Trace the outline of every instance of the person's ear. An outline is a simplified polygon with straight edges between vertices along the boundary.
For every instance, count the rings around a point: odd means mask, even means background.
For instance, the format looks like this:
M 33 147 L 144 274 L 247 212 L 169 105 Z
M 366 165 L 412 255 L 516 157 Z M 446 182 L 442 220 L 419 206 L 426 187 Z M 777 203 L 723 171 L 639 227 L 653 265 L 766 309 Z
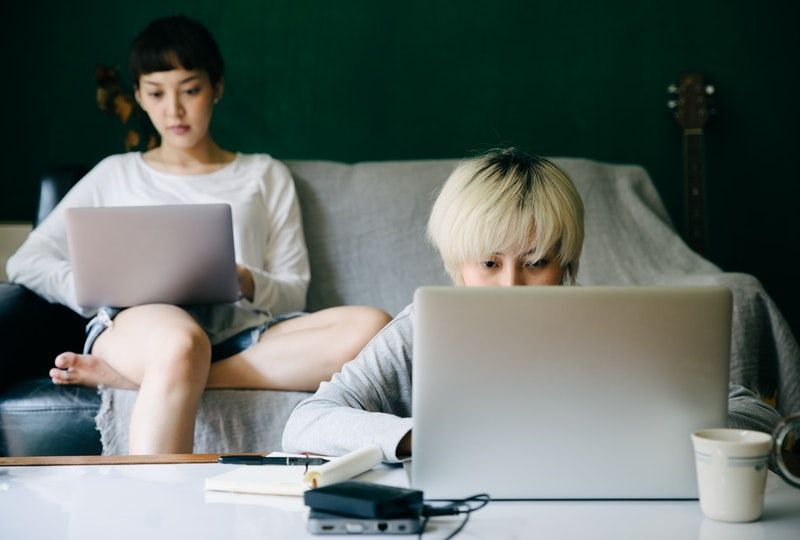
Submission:
M 224 92 L 224 81 L 222 77 L 216 85 L 215 84 L 213 101 L 215 104 L 219 102 Z
M 144 110 L 144 108 L 141 99 L 141 94 L 140 87 L 136 86 L 134 89 L 134 98 L 139 107 Z

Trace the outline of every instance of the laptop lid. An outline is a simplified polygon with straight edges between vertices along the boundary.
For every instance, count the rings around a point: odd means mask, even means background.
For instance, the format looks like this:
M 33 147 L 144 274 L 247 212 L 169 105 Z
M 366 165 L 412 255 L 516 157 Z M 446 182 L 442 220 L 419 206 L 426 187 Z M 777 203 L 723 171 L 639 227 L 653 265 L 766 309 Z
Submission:
M 124 307 L 152 303 L 165 303 L 179 305 L 226 303 L 236 301 L 239 295 L 234 248 L 231 209 L 227 204 L 193 204 L 184 205 L 72 208 L 66 210 L 68 242 L 78 304 L 85 307 L 113 306 Z
M 484 492 L 501 499 L 696 498 L 697 493 L 690 433 L 704 427 L 726 427 L 732 300 L 730 290 L 717 288 L 581 287 L 522 287 L 504 288 L 424 287 L 416 290 L 412 406 L 415 423 L 412 440 L 411 486 L 424 490 L 426 498 L 458 498 Z

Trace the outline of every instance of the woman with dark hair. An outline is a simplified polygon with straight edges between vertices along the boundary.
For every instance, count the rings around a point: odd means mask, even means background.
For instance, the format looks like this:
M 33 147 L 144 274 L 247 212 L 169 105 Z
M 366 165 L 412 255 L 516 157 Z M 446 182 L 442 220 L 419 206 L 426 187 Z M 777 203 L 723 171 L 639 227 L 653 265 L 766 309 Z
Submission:
M 351 359 L 389 319 L 383 311 L 365 306 L 338 307 L 302 315 L 310 273 L 299 207 L 292 178 L 286 166 L 266 154 L 240 154 L 220 148 L 208 130 L 215 105 L 223 96 L 224 62 L 214 39 L 204 26 L 182 15 L 154 20 L 133 42 L 130 63 L 136 99 L 160 135 L 160 145 L 144 153 L 135 152 L 107 157 L 85 176 L 7 263 L 10 280 L 25 285 L 50 301 L 63 303 L 85 316 L 92 316 L 83 353 L 66 352 L 58 356 L 50 373 L 53 383 L 140 389 L 130 422 L 129 452 L 133 454 L 182 453 L 192 451 L 195 415 L 204 388 L 245 388 L 313 391 Z M 238 276 L 242 297 L 237 303 L 190 308 L 161 304 L 139 305 L 122 310 L 106 307 L 94 312 L 77 305 L 65 234 L 65 209 L 71 207 L 211 203 L 227 203 L 232 209 Z

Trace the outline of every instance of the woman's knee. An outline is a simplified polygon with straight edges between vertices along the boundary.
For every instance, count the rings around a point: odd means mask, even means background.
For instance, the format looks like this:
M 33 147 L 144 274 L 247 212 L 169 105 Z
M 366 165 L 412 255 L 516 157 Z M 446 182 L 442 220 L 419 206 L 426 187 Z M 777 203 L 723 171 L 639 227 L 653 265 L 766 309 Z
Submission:
M 389 323 L 393 319 L 390 315 L 384 311 L 378 308 L 369 306 L 355 306 L 356 327 L 363 331 L 368 341 Z
M 148 371 L 154 370 L 170 380 L 186 380 L 201 379 L 206 376 L 210 365 L 211 351 L 211 345 L 208 337 L 198 325 L 177 325 L 161 329 L 155 333 L 147 365 Z
M 339 334 L 342 338 L 340 342 L 343 348 L 343 358 L 345 362 L 353 359 L 373 337 L 387 324 L 391 321 L 391 316 L 379 308 L 368 306 L 346 306 L 338 322 Z
M 124 309 L 99 336 L 95 342 L 91 352 L 111 364 L 114 368 L 125 372 L 132 376 L 134 380 L 140 381 L 145 371 L 154 365 L 163 370 L 164 358 L 202 357 L 206 349 L 210 351 L 207 335 L 189 313 L 178 307 L 169 305 L 151 304 Z

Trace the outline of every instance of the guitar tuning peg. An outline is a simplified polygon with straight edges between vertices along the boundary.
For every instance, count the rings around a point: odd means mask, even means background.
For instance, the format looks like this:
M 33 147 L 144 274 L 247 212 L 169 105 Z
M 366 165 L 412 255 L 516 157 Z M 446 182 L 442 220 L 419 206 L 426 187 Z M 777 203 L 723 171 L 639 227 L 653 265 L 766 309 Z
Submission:
M 667 103 L 667 107 L 670 109 L 674 109 L 676 108 L 678 104 L 677 100 L 669 100 Z
M 706 95 L 710 96 L 714 94 L 715 92 L 715 87 L 712 85 L 710 84 L 705 86 L 705 91 Z
M 674 95 L 678 93 L 678 87 L 674 84 L 670 84 L 667 88 L 667 93 Z

